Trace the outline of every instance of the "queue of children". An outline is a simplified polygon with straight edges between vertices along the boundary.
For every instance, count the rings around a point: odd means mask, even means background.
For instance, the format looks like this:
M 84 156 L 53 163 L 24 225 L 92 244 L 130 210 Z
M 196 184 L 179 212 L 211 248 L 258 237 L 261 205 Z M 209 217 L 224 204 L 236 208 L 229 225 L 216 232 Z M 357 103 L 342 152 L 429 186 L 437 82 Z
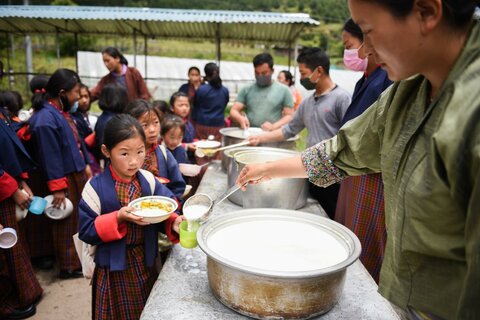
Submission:
M 93 318 L 138 318 L 158 274 L 153 264 L 158 253 L 157 232 L 163 232 L 172 243 L 178 242 L 178 226 L 183 219 L 181 205 L 188 195 L 186 189 L 189 177 L 183 176 L 179 169 L 179 163 L 196 162 L 194 155 L 196 137 L 194 124 L 191 120 L 190 92 L 173 92 L 169 105 L 163 101 L 149 102 L 150 95 L 132 96 L 129 77 L 136 71 L 127 67 L 128 61 L 114 48 L 107 48 L 102 54 L 110 74 L 91 90 L 81 82 L 79 76 L 70 69 L 58 69 L 50 77 L 36 76 L 31 80 L 32 102 L 26 118 L 18 119 L 23 103 L 14 92 L 0 91 L 1 112 L 0 137 L 4 151 L 0 156 L 0 207 L 3 213 L 0 222 L 3 227 L 18 229 L 19 241 L 13 248 L 6 250 L 0 249 L 0 277 L 9 281 L 0 281 L 0 319 L 23 319 L 35 314 L 35 306 L 42 297 L 42 289 L 35 275 L 33 266 L 46 270 L 55 267 L 59 270 L 58 277 L 62 279 L 82 277 L 82 266 L 74 245 L 73 236 L 78 232 L 79 239 L 96 247 L 95 261 L 96 265 L 93 281 Z M 179 204 L 179 211 L 168 220 L 158 225 L 148 225 L 132 213 L 128 205 L 132 200 L 147 195 L 160 195 L 174 198 Z M 52 220 L 44 215 L 29 214 L 22 220 L 17 221 L 17 208 L 28 209 L 34 196 L 43 197 L 52 195 L 52 206 L 64 211 L 69 200 L 73 205 L 73 212 L 63 219 Z M 97 99 L 102 113 L 97 119 L 89 116 L 91 102 Z M 223 122 L 223 115 L 228 99 L 219 106 Z M 125 294 L 125 287 L 134 288 Z M 205 82 L 195 88 L 209 84 Z

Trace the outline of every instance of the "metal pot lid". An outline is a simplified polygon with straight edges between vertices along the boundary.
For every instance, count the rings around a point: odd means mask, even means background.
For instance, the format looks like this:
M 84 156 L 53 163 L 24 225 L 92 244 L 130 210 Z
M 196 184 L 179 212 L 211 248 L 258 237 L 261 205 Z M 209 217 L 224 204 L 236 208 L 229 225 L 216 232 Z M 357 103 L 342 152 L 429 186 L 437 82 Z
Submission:
M 357 260 L 361 251 L 361 246 L 357 237 L 346 227 L 329 219 L 314 214 L 291 210 L 262 208 L 264 209 L 251 209 L 235 211 L 212 219 L 200 227 L 197 233 L 197 239 L 200 247 L 209 257 L 222 264 L 241 271 L 257 275 L 268 276 L 279 278 L 309 278 L 325 275 L 343 270 Z M 324 238 L 331 242 L 318 241 L 305 246 L 300 250 L 310 250 L 305 253 L 305 257 L 309 256 L 318 261 L 326 251 L 328 242 L 332 246 L 331 238 L 336 241 L 335 248 L 345 252 L 345 257 L 335 263 L 321 267 L 308 267 L 302 270 L 295 270 L 296 264 L 289 263 L 299 256 L 294 254 L 300 249 L 293 247 L 289 248 L 281 253 L 288 263 L 277 269 L 272 267 L 279 259 L 267 245 L 264 249 L 261 245 L 266 242 L 262 236 L 262 232 L 257 232 L 253 229 L 246 228 L 260 223 L 269 224 L 274 227 L 287 224 L 292 227 L 301 226 L 315 230 Z M 301 235 L 293 239 L 292 235 L 296 232 L 286 233 L 284 228 L 279 228 L 276 232 L 275 228 L 269 230 L 268 237 L 272 238 L 275 243 L 279 238 L 286 241 L 278 241 L 279 245 L 284 248 L 296 243 L 309 242 Z M 223 250 L 218 247 L 218 235 L 223 235 L 225 230 L 239 230 L 245 228 L 242 232 L 243 236 L 232 238 L 239 244 L 231 245 L 234 249 L 230 252 L 224 250 L 229 249 L 229 245 L 234 242 L 221 242 L 226 246 Z M 273 265 L 267 267 L 261 262 L 252 264 L 251 261 L 241 260 L 252 250 L 252 257 L 263 257 L 257 253 L 263 251 L 264 260 Z M 258 245 L 260 251 L 254 251 Z M 325 248 L 320 248 L 323 243 Z

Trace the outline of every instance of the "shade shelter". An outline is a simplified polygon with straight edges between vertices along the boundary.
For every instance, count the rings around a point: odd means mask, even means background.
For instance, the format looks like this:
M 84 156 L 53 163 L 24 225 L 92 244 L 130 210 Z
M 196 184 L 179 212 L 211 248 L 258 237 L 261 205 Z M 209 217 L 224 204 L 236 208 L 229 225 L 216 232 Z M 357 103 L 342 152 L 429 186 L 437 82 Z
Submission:
M 206 10 L 190 10 L 147 8 L 129 8 L 93 6 L 44 6 L 28 5 L 24 6 L 10 5 L 2 5 L 0 9 L 0 30 L 6 33 L 29 34 L 37 33 L 46 34 L 55 34 L 66 33 L 73 33 L 76 39 L 78 34 L 108 34 L 126 36 L 132 36 L 136 45 L 137 37 L 143 37 L 144 43 L 144 57 L 148 55 L 147 39 L 152 37 L 215 40 L 216 46 L 216 57 L 218 64 L 221 59 L 221 40 L 251 41 L 281 44 L 293 49 L 299 36 L 306 26 L 318 25 L 319 22 L 302 13 L 282 13 Z M 57 44 L 57 59 L 60 54 Z M 289 66 L 291 58 L 289 55 Z

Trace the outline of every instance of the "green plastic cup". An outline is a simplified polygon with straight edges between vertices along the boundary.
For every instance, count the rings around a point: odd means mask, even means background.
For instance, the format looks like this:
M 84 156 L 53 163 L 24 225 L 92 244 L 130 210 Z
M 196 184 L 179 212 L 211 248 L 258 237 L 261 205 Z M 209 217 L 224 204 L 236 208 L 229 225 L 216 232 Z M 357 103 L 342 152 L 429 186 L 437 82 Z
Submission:
M 180 225 L 180 243 L 182 247 L 187 248 L 195 248 L 198 244 L 196 234 L 197 236 L 197 231 L 199 227 L 199 223 L 195 222 L 191 223 L 192 225 L 191 230 L 188 230 L 188 222 L 186 221 L 182 221 Z

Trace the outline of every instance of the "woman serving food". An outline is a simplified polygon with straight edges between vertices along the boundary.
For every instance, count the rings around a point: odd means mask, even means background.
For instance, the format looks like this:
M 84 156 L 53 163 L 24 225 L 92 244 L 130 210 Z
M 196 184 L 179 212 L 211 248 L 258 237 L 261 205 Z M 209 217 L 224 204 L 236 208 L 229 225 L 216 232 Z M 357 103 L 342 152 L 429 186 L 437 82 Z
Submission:
M 349 0 L 349 6 L 353 20 L 358 24 L 364 33 L 365 49 L 395 82 L 370 108 L 357 118 L 346 123 L 335 137 L 311 147 L 297 157 L 280 161 L 246 166 L 240 173 L 237 181 L 237 185 L 283 177 L 307 177 L 317 185 L 327 186 L 346 177 L 381 172 L 385 190 L 385 211 L 388 234 L 386 250 L 380 276 L 379 290 L 382 295 L 408 312 L 412 318 L 434 317 L 448 319 L 480 319 L 480 307 L 478 300 L 480 289 L 480 144 L 480 97 L 477 92 L 480 79 L 480 23 L 472 17 L 478 1 L 428 0 L 391 1 L 379 0 Z

